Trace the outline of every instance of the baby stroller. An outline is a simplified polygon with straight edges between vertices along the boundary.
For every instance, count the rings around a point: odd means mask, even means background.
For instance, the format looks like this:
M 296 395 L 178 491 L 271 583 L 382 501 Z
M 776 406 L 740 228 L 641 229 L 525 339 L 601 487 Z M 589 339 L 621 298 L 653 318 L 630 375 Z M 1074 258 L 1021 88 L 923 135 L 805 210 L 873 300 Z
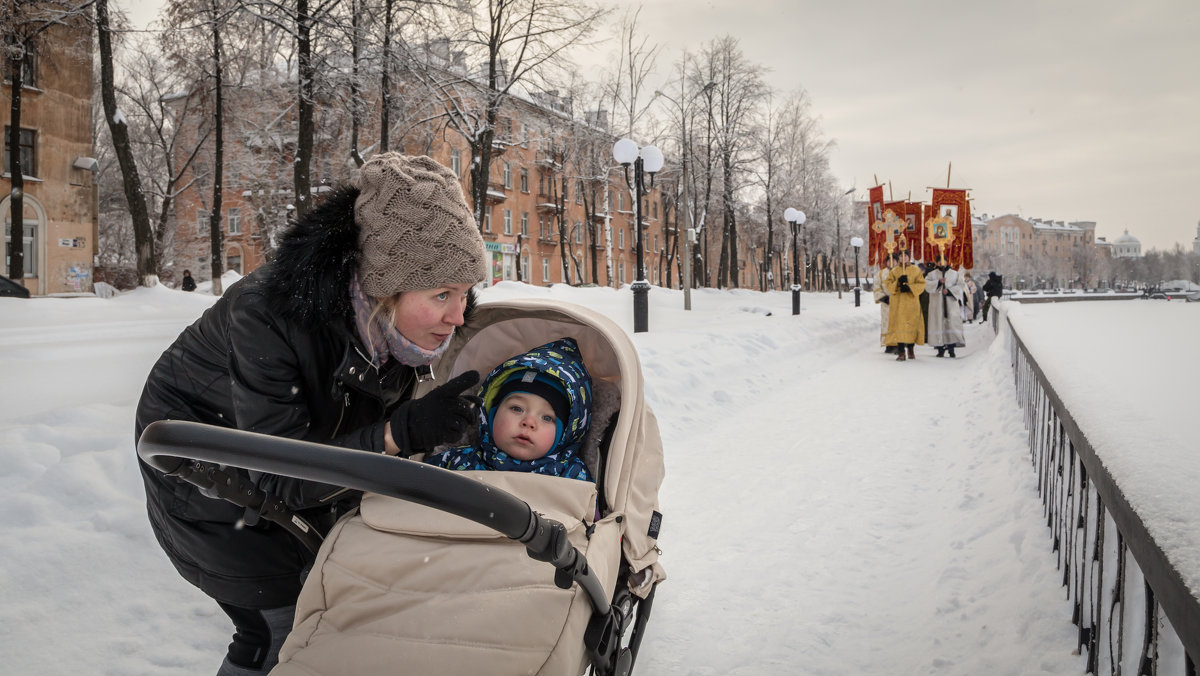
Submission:
M 559 338 L 574 337 L 593 380 L 592 424 L 581 453 L 597 483 L 551 476 L 498 471 L 455 472 L 408 460 L 192 423 L 164 421 L 147 427 L 137 449 L 146 462 L 240 503 L 254 503 L 253 486 L 223 465 L 323 481 L 365 492 L 359 509 L 340 520 L 320 543 L 313 529 L 279 505 L 251 505 L 319 551 L 297 603 L 296 619 L 273 674 L 434 674 L 457 673 L 525 674 L 629 674 L 634 663 L 658 583 L 665 579 L 656 542 L 661 521 L 656 496 L 665 471 L 656 419 L 644 401 L 640 361 L 626 333 L 607 318 L 580 306 L 529 298 L 481 304 L 433 368 L 434 378 L 417 385 L 416 397 L 468 369 L 485 373 L 507 357 Z

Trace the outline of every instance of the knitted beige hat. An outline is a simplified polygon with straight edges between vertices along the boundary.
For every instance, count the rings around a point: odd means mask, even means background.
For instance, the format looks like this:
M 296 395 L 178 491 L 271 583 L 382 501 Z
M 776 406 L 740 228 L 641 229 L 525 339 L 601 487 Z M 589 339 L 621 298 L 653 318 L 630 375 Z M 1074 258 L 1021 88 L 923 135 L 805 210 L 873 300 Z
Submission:
M 355 219 L 359 226 L 360 284 L 364 293 L 374 297 L 390 297 L 400 292 L 436 288 L 449 284 L 474 284 L 484 279 L 489 269 L 483 241 L 457 178 L 451 170 L 427 156 L 408 156 L 390 152 L 373 157 L 361 167 L 358 180 L 359 195 L 355 203 Z

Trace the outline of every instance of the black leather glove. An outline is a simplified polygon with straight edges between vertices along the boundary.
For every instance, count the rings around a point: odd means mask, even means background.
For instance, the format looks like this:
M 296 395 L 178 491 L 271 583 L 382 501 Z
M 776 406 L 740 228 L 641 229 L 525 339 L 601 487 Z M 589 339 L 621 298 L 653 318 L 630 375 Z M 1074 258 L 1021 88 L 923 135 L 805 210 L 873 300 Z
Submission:
M 899 290 L 906 293 L 911 291 L 910 286 L 905 282 L 901 282 L 899 285 Z
M 904 285 L 905 285 L 909 282 L 907 274 L 903 274 L 898 277 L 898 283 Z
M 888 296 L 884 296 L 881 298 L 881 302 L 885 304 L 889 304 L 890 306 L 890 299 Z
M 479 372 L 470 370 L 436 388 L 421 398 L 404 402 L 394 410 L 390 419 L 392 437 L 404 457 L 420 451 L 432 450 L 438 445 L 458 440 L 471 425 L 477 422 L 476 408 L 482 403 L 479 397 L 461 394 L 479 382 Z

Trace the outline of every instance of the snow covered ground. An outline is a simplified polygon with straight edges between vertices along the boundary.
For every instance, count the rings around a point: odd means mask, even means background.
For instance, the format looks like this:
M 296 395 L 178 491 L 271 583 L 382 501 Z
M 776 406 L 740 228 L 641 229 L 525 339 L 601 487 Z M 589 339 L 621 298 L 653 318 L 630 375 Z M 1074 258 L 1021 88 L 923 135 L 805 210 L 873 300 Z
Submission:
M 956 360 L 933 358 L 929 348 L 919 348 L 916 362 L 896 363 L 878 347 L 877 306 L 853 307 L 852 295 L 805 294 L 802 316 L 791 316 L 789 293 L 695 291 L 692 312 L 683 312 L 682 293 L 655 288 L 650 295 L 650 332 L 634 335 L 646 378 L 647 398 L 661 424 L 668 472 L 660 497 L 665 517 L 661 540 L 668 579 L 659 591 L 637 671 L 642 674 L 1082 674 L 1083 658 L 1072 653 L 1076 634 L 1043 521 L 1005 341 L 980 324 L 968 327 L 968 346 Z M 106 299 L 0 299 L 0 515 L 0 599 L 0 672 L 19 674 L 195 675 L 215 672 L 231 631 L 218 607 L 177 576 L 149 532 L 133 447 L 133 410 L 149 367 L 180 330 L 214 301 L 211 297 L 157 287 Z M 587 305 L 633 330 L 629 289 L 536 288 L 507 282 L 483 293 L 483 300 L 534 295 Z M 1110 334 L 1090 338 L 1101 345 L 1062 365 L 1062 378 L 1121 356 L 1101 347 Z M 1067 305 L 1015 308 L 1032 332 L 1043 316 Z M 1196 475 L 1197 459 L 1173 454 L 1167 460 Z M 1131 303 L 1084 303 L 1090 313 Z M 1044 363 L 1070 350 L 1048 346 Z M 1156 443 L 1175 443 L 1166 430 Z M 1198 336 L 1194 318 L 1182 325 Z M 1114 432 L 1112 448 L 1127 443 Z M 1141 378 L 1121 369 L 1118 378 Z

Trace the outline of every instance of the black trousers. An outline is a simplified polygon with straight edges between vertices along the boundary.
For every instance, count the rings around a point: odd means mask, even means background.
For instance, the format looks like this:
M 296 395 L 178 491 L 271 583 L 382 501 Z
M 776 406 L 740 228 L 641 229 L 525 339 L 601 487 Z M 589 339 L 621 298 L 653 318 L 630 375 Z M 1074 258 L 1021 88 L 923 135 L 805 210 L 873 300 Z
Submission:
M 224 603 L 217 603 L 230 618 L 235 626 L 235 632 L 229 645 L 226 660 L 233 665 L 249 670 L 260 671 L 264 674 L 276 665 L 278 658 L 278 652 L 291 628 L 295 611 L 295 606 L 266 610 L 245 608 Z

